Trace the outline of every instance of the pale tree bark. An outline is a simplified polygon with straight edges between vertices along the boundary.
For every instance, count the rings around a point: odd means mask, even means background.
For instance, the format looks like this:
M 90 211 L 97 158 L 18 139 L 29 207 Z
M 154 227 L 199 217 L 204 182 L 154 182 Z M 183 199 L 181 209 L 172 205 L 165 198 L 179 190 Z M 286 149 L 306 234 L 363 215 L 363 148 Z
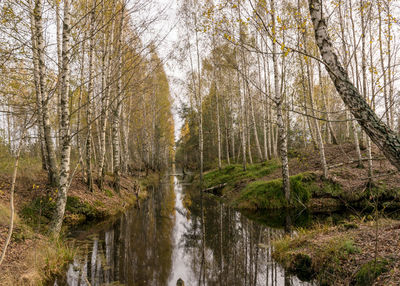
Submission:
M 383 90 L 385 109 L 386 124 L 389 126 L 391 121 L 390 118 L 390 112 L 389 101 L 387 91 L 387 75 L 385 67 L 384 55 L 385 53 L 383 49 L 383 45 L 382 28 L 383 25 L 382 20 L 382 10 L 381 3 L 379 3 L 378 6 L 378 17 L 379 21 L 378 26 L 378 30 L 379 36 L 378 40 L 379 44 L 380 56 L 381 69 L 383 74 Z
M 61 61 L 62 57 L 61 46 L 62 39 L 61 37 L 60 8 L 60 2 L 59 0 L 55 0 L 54 5 L 55 3 L 56 11 L 56 29 L 57 55 L 57 59 L 58 75 L 59 77 L 61 74 Z M 57 118 L 58 128 L 61 120 L 60 103 L 61 89 L 60 82 L 60 78 L 58 77 L 57 84 Z M 57 132 L 56 141 L 56 149 L 59 150 L 60 142 L 59 143 L 60 137 L 60 128 Z
M 325 107 L 327 123 L 327 128 L 328 128 L 327 132 L 330 134 L 332 143 L 336 145 L 338 144 L 338 140 L 337 140 L 335 132 L 332 126 L 330 114 L 329 105 L 327 100 L 327 96 L 325 92 L 324 91 L 324 87 L 322 78 L 321 65 L 322 64 L 318 63 L 318 69 L 320 90 L 320 94 L 323 100 Z
M 198 114 L 199 137 L 199 153 L 200 160 L 199 164 L 200 170 L 200 179 L 201 183 L 203 181 L 204 157 L 204 151 L 203 144 L 204 146 L 203 135 L 203 113 L 201 89 L 202 85 L 201 84 L 201 69 L 200 64 L 201 64 L 200 60 L 199 39 L 198 37 L 197 16 L 195 11 L 194 17 L 196 49 L 197 63 L 197 72 L 198 80 L 197 93 L 196 91 Z
M 81 53 L 82 53 L 81 57 L 80 78 L 80 85 L 78 99 L 78 111 L 77 118 L 76 137 L 77 147 L 79 159 L 79 163 L 81 166 L 82 176 L 84 179 L 85 175 L 85 167 L 83 157 L 83 153 L 81 144 L 81 140 L 80 136 L 81 130 L 82 104 L 82 98 L 83 92 L 82 92 L 85 85 L 85 64 L 86 46 L 86 42 L 87 32 L 85 31 L 82 42 Z
M 251 129 L 249 125 L 250 125 L 249 118 L 249 110 L 248 112 L 249 106 L 249 102 L 247 101 L 245 105 L 245 126 L 246 126 L 245 130 L 246 134 L 248 151 L 249 159 L 250 164 L 253 164 L 253 161 L 251 147 L 251 138 L 250 129 Z M 244 92 L 245 98 L 247 98 L 248 97 Z
M 263 54 L 262 53 L 263 63 L 264 85 L 265 95 L 265 100 L 266 126 L 264 127 L 266 130 L 267 137 L 266 138 L 267 143 L 266 144 L 266 159 L 272 159 L 273 155 L 272 146 L 272 139 L 271 135 L 272 131 L 271 125 L 272 127 L 271 105 L 270 98 L 271 94 L 269 66 L 268 58 Z M 267 45 L 264 50 L 268 50 L 268 49 Z M 265 40 L 265 46 L 267 43 Z M 268 74 L 267 72 L 268 69 Z
M 221 136 L 220 123 L 219 104 L 218 90 L 217 86 L 217 82 L 215 80 L 215 91 L 216 109 L 216 115 L 217 123 L 216 121 L 217 127 L 217 135 L 218 153 L 218 167 L 220 170 L 222 166 L 221 159 Z
M 232 157 L 232 159 L 235 163 L 236 159 L 235 148 L 235 135 L 234 120 L 232 115 L 233 113 L 233 101 L 234 93 L 231 93 L 230 96 L 230 105 L 229 110 L 231 115 L 230 118 L 230 127 L 231 133 L 230 131 L 231 139 Z
M 45 52 L 43 34 L 43 25 L 42 21 L 43 5 L 42 0 L 35 0 L 34 15 L 35 24 L 36 40 L 37 54 L 36 52 L 38 62 L 39 82 L 42 104 L 41 103 L 42 109 L 43 136 L 45 140 L 45 144 L 47 153 L 48 165 L 48 172 L 50 184 L 54 186 L 57 186 L 59 180 L 56 156 L 53 141 L 51 137 L 51 129 L 49 112 L 48 105 L 50 99 L 46 88 L 45 81 L 45 56 L 44 54 Z
M 365 5 L 366 3 L 362 0 L 360 2 L 361 27 L 361 31 L 362 35 L 361 34 L 362 54 L 362 91 L 364 95 L 364 99 L 366 100 L 370 97 L 368 96 L 367 81 L 367 73 L 366 69 L 367 67 L 366 50 L 365 45 L 366 47 L 365 39 L 366 35 L 365 16 L 365 12 L 366 8 Z M 366 140 L 368 160 L 368 166 L 369 182 L 372 182 L 372 172 L 373 174 L 372 165 L 372 158 L 371 145 L 370 138 L 367 138 Z M 373 86 L 373 82 L 372 81 L 371 86 Z M 372 95 L 370 96 L 373 96 L 373 92 Z
M 314 149 L 317 149 L 317 145 L 314 132 L 314 129 L 312 125 L 308 111 L 307 103 L 307 99 L 306 95 L 310 92 L 309 90 L 309 86 L 307 91 L 306 82 L 310 83 L 310 79 L 308 77 L 308 82 L 305 77 L 304 67 L 304 63 L 299 54 L 299 58 L 301 69 L 301 83 L 303 94 L 304 107 L 304 111 L 306 118 L 305 120 L 307 124 L 307 126 L 310 132 L 311 140 Z
M 99 188 L 103 189 L 105 170 L 106 146 L 106 136 L 108 116 L 109 106 L 109 98 L 111 81 L 110 80 L 111 60 L 113 53 L 114 29 L 115 21 L 112 21 L 111 26 L 109 38 L 107 41 L 106 37 L 107 33 L 103 30 L 103 37 L 102 42 L 103 46 L 102 59 L 102 67 L 101 84 L 102 88 L 101 101 L 100 131 L 100 150 L 99 159 L 98 176 Z M 104 13 L 106 8 L 105 5 L 105 0 L 102 0 L 102 25 L 105 25 Z M 113 16 L 115 12 L 115 5 L 113 5 L 112 12 Z
M 347 73 L 343 68 L 335 52 L 329 36 L 326 21 L 322 13 L 322 7 L 321 0 L 309 0 L 309 8 L 314 28 L 316 42 L 328 72 L 339 94 L 346 105 L 350 110 L 362 128 L 376 145 L 379 147 L 389 161 L 400 171 L 400 137 L 385 124 L 381 121 L 359 92 L 350 81 Z
M 64 216 L 67 197 L 67 193 L 69 185 L 70 161 L 71 142 L 70 129 L 69 93 L 70 83 L 70 61 L 71 55 L 70 38 L 71 34 L 70 19 L 70 4 L 69 0 L 64 0 L 64 13 L 62 37 L 62 58 L 61 81 L 61 100 L 60 105 L 61 111 L 61 120 L 60 125 L 62 137 L 60 178 L 57 196 L 56 207 L 55 213 L 54 213 L 51 225 L 50 230 L 54 236 L 58 236 L 60 232 Z
M 257 53 L 257 57 L 258 77 L 259 99 L 262 103 L 263 103 L 261 107 L 262 113 L 262 120 L 263 140 L 263 144 L 264 152 L 261 151 L 261 148 L 259 143 L 258 143 L 260 148 L 259 153 L 260 159 L 263 160 L 267 160 L 268 156 L 267 145 L 267 134 L 266 130 L 267 120 L 266 116 L 265 103 L 266 97 L 267 96 L 263 97 L 262 92 L 262 80 L 261 63 L 259 53 Z M 260 45 L 260 50 L 263 51 L 262 48 L 262 41 L 260 42 L 261 44 L 259 44 L 258 35 L 256 32 L 256 37 L 257 45 Z M 254 110 L 253 105 L 252 103 L 253 116 L 254 118 Z M 257 133 L 256 129 L 254 133 Z M 258 141 L 258 137 L 257 140 L 255 141 Z M 266 90 L 265 93 L 266 95 Z
M 283 118 L 282 110 L 283 100 L 281 93 L 279 81 L 279 76 L 277 54 L 277 44 L 275 38 L 272 41 L 272 54 L 274 75 L 275 100 L 277 111 L 277 124 L 279 136 L 279 150 L 282 163 L 282 171 L 283 191 L 285 195 L 285 199 L 290 202 L 290 189 L 289 172 L 289 168 L 287 150 L 287 134 Z M 273 37 L 277 37 L 276 34 L 275 5 L 274 0 L 271 0 L 271 17 L 272 21 Z
M 87 130 L 86 149 L 86 156 L 87 182 L 88 189 L 91 193 L 93 191 L 92 162 L 92 118 L 93 110 L 92 112 L 93 105 L 92 103 L 94 87 L 94 62 L 93 64 L 95 37 L 94 33 L 95 25 L 95 11 L 96 1 L 94 1 L 92 8 L 91 6 L 89 29 L 89 34 L 90 40 L 89 44 L 88 65 L 88 87 L 86 108 L 87 116 Z
M 238 91 L 240 100 L 240 120 L 239 124 L 240 134 L 242 149 L 242 155 L 243 157 L 242 162 L 243 166 L 243 170 L 247 169 L 246 151 L 246 147 L 245 118 L 245 110 L 244 112 L 245 106 L 244 108 L 245 102 L 244 93 L 241 91 L 239 69 L 237 72 L 238 87 Z
M 341 34 L 342 42 L 342 49 L 344 65 L 347 72 L 347 70 L 348 63 L 347 56 L 348 50 L 346 46 L 345 35 L 345 17 L 343 17 L 342 12 L 342 1 L 344 0 L 340 0 L 338 7 L 339 15 L 339 21 Z M 350 121 L 351 117 L 349 112 L 350 111 L 346 110 L 346 123 L 345 136 L 346 140 L 350 140 Z
M 328 169 L 325 156 L 325 150 L 324 146 L 321 132 L 320 125 L 317 119 L 317 114 L 316 116 L 315 109 L 313 95 L 313 88 L 311 79 L 311 75 L 312 71 L 310 71 L 310 62 L 306 63 L 307 67 L 308 87 L 308 91 L 311 109 L 311 113 L 314 119 L 314 121 L 316 132 L 317 141 L 319 150 L 321 163 L 323 171 L 323 177 L 326 178 L 328 177 Z
M 354 76 L 356 83 L 356 88 L 359 89 L 359 73 L 358 66 L 357 47 L 358 45 L 355 33 L 356 30 L 353 18 L 353 14 L 352 1 L 349 1 L 350 21 L 351 21 L 352 31 L 352 37 L 354 50 L 353 55 L 354 59 L 355 73 L 352 67 L 353 78 Z M 358 135 L 356 122 L 353 119 L 351 122 L 352 126 L 354 141 L 355 146 L 358 159 L 358 167 L 362 168 L 363 164 L 360 147 L 360 141 Z
M 253 128 L 255 139 L 256 146 L 260 162 L 261 161 L 263 160 L 263 155 L 261 149 L 260 143 L 259 142 L 259 138 L 257 130 L 256 118 L 255 117 L 254 106 L 253 101 L 251 95 L 249 96 L 251 111 L 251 117 Z
M 34 11 L 34 6 L 32 0 L 29 1 L 30 17 L 31 36 L 32 48 L 33 70 L 33 74 L 35 90 L 36 102 L 37 113 L 38 131 L 40 147 L 42 159 L 42 170 L 48 170 L 48 160 L 46 151 L 45 147 L 44 136 L 43 121 L 42 100 L 42 96 L 40 88 L 39 69 L 39 59 L 37 43 L 37 34 L 35 22 Z
M 223 102 L 222 109 L 223 107 L 224 120 L 225 138 L 225 142 L 226 154 L 227 164 L 230 165 L 230 160 L 229 143 L 229 136 L 228 119 L 228 115 L 226 111 L 227 107 L 226 106 L 227 104 L 225 99 Z
M 389 90 L 388 90 L 389 112 L 388 110 L 390 120 L 388 124 L 391 129 L 395 128 L 394 127 L 394 105 L 393 90 L 394 78 L 392 78 L 392 58 L 391 43 L 392 37 L 391 33 L 392 25 L 392 16 L 390 6 L 391 0 L 386 1 L 386 7 L 387 21 L 386 19 L 387 27 L 387 68 L 388 76 L 387 74 L 388 80 Z
M 215 90 L 216 110 L 216 114 L 217 136 L 217 140 L 218 148 L 217 146 L 218 152 L 218 167 L 220 170 L 222 166 L 221 159 L 221 137 L 220 122 L 219 101 L 219 99 L 218 80 L 220 80 L 220 77 L 217 77 L 217 74 L 215 70 L 217 66 L 215 55 L 216 51 L 215 37 L 213 35 L 213 50 L 214 48 L 213 55 L 213 70 L 214 86 Z
M 245 124 L 246 119 L 245 112 L 245 97 L 244 92 L 245 88 L 243 82 L 243 91 L 241 91 L 240 78 L 239 66 L 239 62 L 237 58 L 237 53 L 235 49 L 235 54 L 237 66 L 237 73 L 238 89 L 238 93 L 240 100 L 240 119 L 239 126 L 241 139 L 242 149 L 243 160 L 242 161 L 243 166 L 243 170 L 247 170 L 246 149 L 246 132 L 245 128 L 246 122 Z M 243 49 L 242 32 L 240 4 L 238 7 L 239 24 L 239 28 L 240 50 L 240 56 L 243 61 Z
M 115 190 L 118 192 L 120 191 L 121 162 L 121 154 L 120 133 L 119 135 L 120 127 L 120 121 L 122 105 L 122 52 L 123 46 L 122 48 L 123 31 L 125 7 L 125 1 L 123 1 L 122 5 L 120 22 L 118 38 L 117 62 L 117 77 L 116 96 L 113 109 L 112 136 L 113 153 L 114 171 L 113 173 L 114 177 L 114 182 L 113 182 Z

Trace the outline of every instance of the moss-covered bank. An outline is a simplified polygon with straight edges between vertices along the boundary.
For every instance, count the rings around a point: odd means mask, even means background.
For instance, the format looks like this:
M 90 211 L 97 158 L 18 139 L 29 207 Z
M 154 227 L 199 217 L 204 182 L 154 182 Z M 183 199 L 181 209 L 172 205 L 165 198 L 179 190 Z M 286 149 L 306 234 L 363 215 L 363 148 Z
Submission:
M 282 181 L 280 178 L 280 166 L 277 161 L 273 160 L 257 164 L 249 165 L 245 172 L 241 165 L 232 165 L 206 173 L 204 176 L 203 189 L 213 189 L 213 187 L 218 187 L 218 193 L 236 207 L 242 209 L 249 209 L 253 210 L 266 209 L 299 208 L 307 208 L 314 212 L 329 212 L 342 209 L 349 206 L 367 208 L 372 208 L 377 205 L 381 207 L 390 208 L 400 205 L 400 188 L 388 188 L 385 184 L 377 183 L 372 186 L 364 185 L 361 189 L 355 188 L 347 188 L 339 178 L 333 176 L 329 179 L 323 179 L 320 171 L 309 171 L 297 174 L 290 177 L 291 190 L 291 201 L 289 204 L 285 199 L 282 190 Z M 343 172 L 342 176 L 346 176 Z

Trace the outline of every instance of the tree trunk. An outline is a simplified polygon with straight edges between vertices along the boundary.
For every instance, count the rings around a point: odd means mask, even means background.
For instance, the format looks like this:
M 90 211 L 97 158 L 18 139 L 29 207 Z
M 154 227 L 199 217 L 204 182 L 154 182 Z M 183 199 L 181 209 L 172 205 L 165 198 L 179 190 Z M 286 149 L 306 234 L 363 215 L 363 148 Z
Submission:
M 197 16 L 195 16 L 195 30 L 196 28 L 195 34 L 196 44 L 197 66 L 198 85 L 197 89 L 198 89 L 197 95 L 198 109 L 199 131 L 199 135 L 200 167 L 200 179 L 202 185 L 203 177 L 203 168 L 204 170 L 203 162 L 204 158 L 203 149 L 203 143 L 204 145 L 203 138 L 203 113 L 201 89 L 201 79 L 200 56 L 199 43 L 197 25 Z
M 107 42 L 106 35 L 106 31 L 103 32 L 103 43 L 102 64 L 102 79 L 101 77 L 102 84 L 101 105 L 100 128 L 100 151 L 98 173 L 98 178 L 99 188 L 103 189 L 105 170 L 106 146 L 106 136 L 108 116 L 109 106 L 109 102 L 110 86 L 112 85 L 110 77 L 111 63 L 113 52 L 114 33 L 114 29 L 115 21 L 112 21 L 110 32 L 110 38 Z M 102 21 L 103 25 L 105 21 L 104 18 L 105 8 L 104 4 L 105 0 L 102 0 L 103 15 Z M 113 16 L 115 12 L 115 5 L 113 5 L 112 12 Z
M 91 193 L 93 191 L 92 162 L 92 112 L 93 105 L 92 104 L 94 85 L 94 66 L 93 62 L 94 52 L 94 44 L 95 40 L 94 36 L 95 20 L 95 7 L 92 7 L 90 14 L 90 30 L 89 34 L 90 38 L 88 61 L 89 59 L 88 65 L 89 71 L 87 99 L 87 128 L 86 157 L 87 178 L 87 182 L 88 189 Z
M 64 0 L 64 16 L 62 36 L 62 59 L 61 82 L 61 120 L 60 125 L 62 137 L 61 162 L 60 176 L 55 213 L 54 213 L 50 229 L 53 235 L 57 237 L 60 233 L 65 211 L 65 209 L 67 198 L 67 193 L 69 185 L 70 159 L 71 142 L 70 133 L 69 93 L 70 69 L 69 65 L 70 65 L 71 50 L 70 45 L 70 4 L 69 0 Z
M 39 59 L 37 43 L 37 34 L 35 22 L 34 11 L 34 6 L 31 0 L 29 0 L 30 17 L 31 25 L 31 34 L 32 48 L 33 70 L 33 74 L 35 90 L 36 100 L 37 115 L 38 127 L 38 131 L 40 147 L 42 158 L 42 170 L 48 170 L 48 160 L 46 151 L 45 147 L 44 136 L 43 122 L 42 99 L 42 94 L 40 89 L 39 66 Z
M 321 66 L 319 62 L 318 64 L 319 83 L 320 87 L 320 94 L 323 100 L 325 107 L 327 123 L 327 131 L 330 135 L 332 140 L 331 140 L 333 144 L 337 145 L 338 143 L 335 132 L 332 126 L 330 115 L 330 111 L 328 107 L 328 103 L 326 93 L 324 92 L 324 88 L 322 78 Z
M 50 184 L 53 186 L 57 186 L 59 180 L 58 176 L 58 172 L 56 156 L 53 141 L 51 137 L 51 129 L 49 111 L 48 106 L 50 98 L 46 89 L 45 82 L 45 65 L 44 54 L 45 52 L 43 35 L 42 12 L 43 9 L 42 0 L 36 0 L 35 3 L 34 13 L 35 25 L 37 52 L 38 61 L 39 81 L 42 104 L 42 112 L 43 132 L 47 154 L 48 164 L 48 172 Z
M 119 135 L 120 127 L 120 122 L 122 103 L 122 42 L 123 34 L 124 15 L 125 1 L 121 11 L 121 15 L 118 39 L 117 68 L 117 83 L 116 92 L 115 105 L 113 111 L 112 134 L 113 155 L 114 171 L 113 173 L 114 177 L 114 187 L 117 192 L 120 192 L 121 161 L 120 155 L 121 157 L 120 134 Z
M 312 115 L 313 115 L 316 132 L 317 141 L 319 149 L 321 164 L 323 171 L 323 177 L 326 178 L 328 177 L 328 170 L 326 161 L 325 156 L 325 151 L 322 137 L 320 127 L 315 111 L 313 96 L 313 88 L 311 78 L 311 73 L 309 63 L 306 63 L 307 67 L 308 87 L 309 97 Z
M 282 171 L 283 191 L 285 195 L 285 198 L 289 203 L 290 199 L 290 189 L 289 172 L 289 168 L 287 152 L 287 135 L 282 112 L 283 99 L 281 95 L 279 80 L 279 76 L 277 54 L 277 49 L 276 38 L 272 39 L 272 44 L 274 76 L 275 100 L 277 111 L 277 124 L 279 136 L 279 140 L 278 142 L 279 146 L 279 150 L 282 163 Z M 271 0 L 271 8 L 272 28 L 274 32 L 273 37 L 276 37 L 275 9 L 274 0 Z
M 322 14 L 322 7 L 321 0 L 309 0 L 309 8 L 312 20 L 314 26 L 316 43 L 320 50 L 322 58 L 326 66 L 328 72 L 339 94 L 346 105 L 350 110 L 359 123 L 362 128 L 376 145 L 380 148 L 390 162 L 400 171 L 400 137 L 385 124 L 384 125 L 359 92 L 350 81 L 348 74 L 343 68 L 333 48 L 328 32 L 326 21 Z

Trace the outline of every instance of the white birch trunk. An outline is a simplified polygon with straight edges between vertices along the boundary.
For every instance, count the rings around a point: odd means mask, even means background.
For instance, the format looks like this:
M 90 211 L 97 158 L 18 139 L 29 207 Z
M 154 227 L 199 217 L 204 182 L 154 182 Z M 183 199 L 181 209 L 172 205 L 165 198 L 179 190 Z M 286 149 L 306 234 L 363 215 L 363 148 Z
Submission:
M 280 155 L 282 163 L 282 171 L 283 191 L 285 195 L 285 198 L 289 203 L 290 199 L 290 189 L 289 172 L 289 168 L 287 152 L 287 134 L 283 118 L 282 110 L 283 100 L 281 93 L 279 81 L 279 76 L 277 54 L 277 48 L 276 39 L 274 38 L 272 41 L 273 62 L 274 76 L 275 100 L 277 111 L 277 124 L 279 136 L 279 147 Z M 271 0 L 271 8 L 272 28 L 274 32 L 273 37 L 277 37 L 276 36 L 275 5 L 274 0 Z
M 61 120 L 60 125 L 62 137 L 60 176 L 56 205 L 56 210 L 53 216 L 50 230 L 54 236 L 58 236 L 60 232 L 64 216 L 67 197 L 67 193 L 69 185 L 70 161 L 71 142 L 70 133 L 70 118 L 69 104 L 70 60 L 71 55 L 70 40 L 71 31 L 70 30 L 70 4 L 69 0 L 64 0 L 64 16 L 62 36 L 62 58 L 61 81 Z
M 51 129 L 49 111 L 48 106 L 50 98 L 46 89 L 45 80 L 45 56 L 44 54 L 45 52 L 43 34 L 43 30 L 42 15 L 43 7 L 42 0 L 35 0 L 34 15 L 36 36 L 37 52 L 38 61 L 39 81 L 42 104 L 42 112 L 43 132 L 47 154 L 48 164 L 48 172 L 50 184 L 54 186 L 57 186 L 59 178 L 58 177 L 58 172 L 56 156 L 53 141 L 51 137 Z

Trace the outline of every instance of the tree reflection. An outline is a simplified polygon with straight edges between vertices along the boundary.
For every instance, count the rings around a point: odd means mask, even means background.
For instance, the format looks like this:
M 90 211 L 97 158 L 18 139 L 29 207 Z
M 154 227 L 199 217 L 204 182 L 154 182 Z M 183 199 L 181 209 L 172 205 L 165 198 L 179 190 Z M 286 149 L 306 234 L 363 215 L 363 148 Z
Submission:
M 291 216 L 284 216 L 280 228 L 270 227 L 251 219 L 218 201 L 196 190 L 182 187 L 176 178 L 170 177 L 163 184 L 150 189 L 147 200 L 138 208 L 132 209 L 124 214 L 112 225 L 92 235 L 89 241 L 84 242 L 81 252 L 69 266 L 64 284 L 59 280 L 58 285 L 93 286 L 119 283 L 125 285 L 176 285 L 178 278 L 182 278 L 186 285 L 247 285 L 251 286 L 262 285 L 303 285 L 298 279 L 288 275 L 271 257 L 272 250 L 271 241 L 274 237 L 283 235 L 285 231 L 291 231 Z M 275 219 L 272 224 L 277 224 Z
M 197 190 L 188 189 L 184 193 L 184 201 L 191 201 L 185 205 L 190 216 L 190 222 L 182 239 L 187 252 L 194 253 L 191 262 L 191 267 L 198 276 L 198 285 L 303 285 L 299 280 L 286 274 L 284 270 L 275 263 L 271 256 L 272 250 L 271 241 L 274 237 L 283 235 L 285 231 L 291 231 L 291 220 L 289 215 L 285 217 L 285 224 L 280 228 L 271 228 L 255 222 L 238 212 L 217 201 L 215 197 L 211 198 L 202 194 Z

